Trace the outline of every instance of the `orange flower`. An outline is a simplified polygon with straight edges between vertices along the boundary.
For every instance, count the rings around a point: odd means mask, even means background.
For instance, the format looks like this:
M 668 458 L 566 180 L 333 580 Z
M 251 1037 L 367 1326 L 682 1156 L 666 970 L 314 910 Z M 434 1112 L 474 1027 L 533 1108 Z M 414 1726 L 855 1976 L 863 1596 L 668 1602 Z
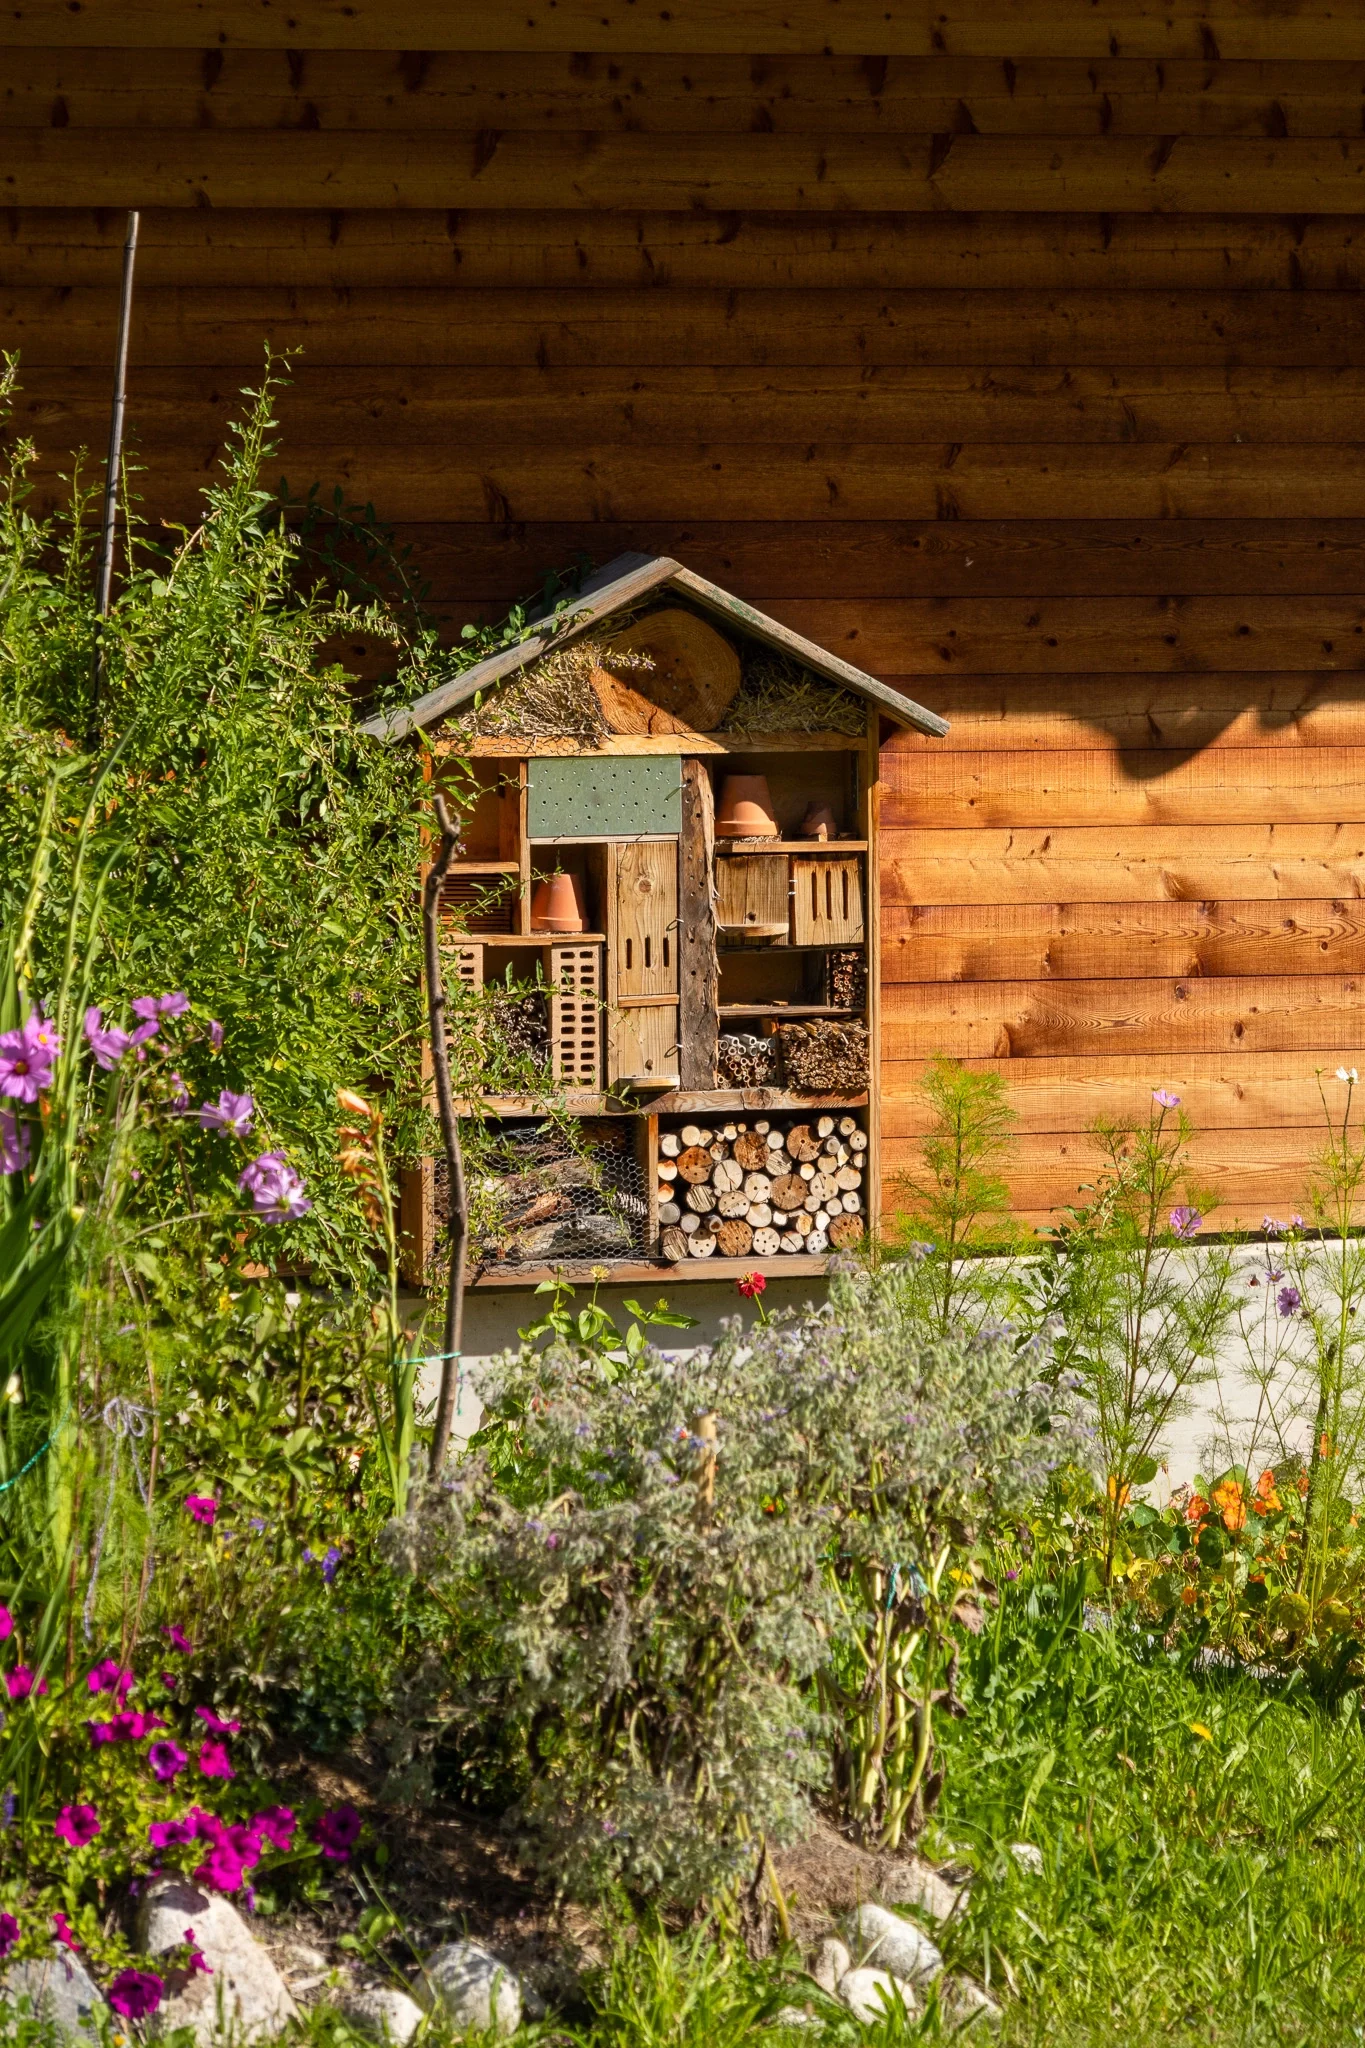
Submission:
M 1255 1497 L 1251 1504 L 1254 1511 L 1261 1517 L 1281 1511 L 1283 1504 L 1277 1490 L 1273 1470 L 1267 1469 L 1262 1474 L 1257 1484 Z
M 1199 1527 L 1210 1513 L 1210 1503 L 1197 1494 L 1192 1496 L 1185 1509 L 1186 1520 L 1192 1525 Z
M 1241 1485 L 1234 1480 L 1225 1480 L 1213 1490 L 1213 1504 L 1220 1510 L 1225 1528 L 1231 1533 L 1235 1533 L 1244 1527 L 1248 1515 Z
M 1320 1437 L 1319 1444 L 1319 1455 L 1322 1460 L 1330 1459 L 1333 1454 L 1333 1446 L 1328 1432 L 1323 1432 Z
M 1296 1486 L 1301 1499 L 1306 1499 L 1309 1491 L 1309 1479 L 1306 1471 L 1301 1470 L 1296 1479 Z
M 1194 1605 L 1198 1596 L 1198 1588 L 1193 1585 L 1186 1585 L 1181 1592 L 1181 1602 L 1188 1607 Z
M 1120 1510 L 1127 1505 L 1131 1490 L 1128 1484 L 1123 1485 L 1120 1496 L 1116 1475 L 1110 1475 L 1107 1482 L 1108 1497 L 1111 1502 L 1115 1501 L 1117 1495 L 1117 1505 Z

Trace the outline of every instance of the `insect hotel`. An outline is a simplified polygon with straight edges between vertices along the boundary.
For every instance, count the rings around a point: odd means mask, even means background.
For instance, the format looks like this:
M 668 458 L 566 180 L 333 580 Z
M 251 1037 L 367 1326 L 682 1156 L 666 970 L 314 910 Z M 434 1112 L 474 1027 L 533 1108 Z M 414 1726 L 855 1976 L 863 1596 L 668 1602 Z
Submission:
M 465 828 L 441 901 L 448 984 L 494 999 L 483 1018 L 504 1051 L 521 1033 L 547 1078 L 543 1089 L 464 1101 L 475 1167 L 474 1285 L 529 1285 L 558 1271 L 575 1278 L 605 1264 L 614 1278 L 823 1273 L 830 1255 L 855 1247 L 878 1226 L 878 919 L 876 846 L 880 745 L 896 729 L 942 734 L 943 720 L 668 558 L 621 556 L 525 638 L 366 729 L 391 740 L 424 730 L 440 777 L 464 792 Z M 424 1273 L 436 1249 L 444 1200 L 442 1169 L 431 1160 L 406 1178 L 403 1219 L 412 1270 Z

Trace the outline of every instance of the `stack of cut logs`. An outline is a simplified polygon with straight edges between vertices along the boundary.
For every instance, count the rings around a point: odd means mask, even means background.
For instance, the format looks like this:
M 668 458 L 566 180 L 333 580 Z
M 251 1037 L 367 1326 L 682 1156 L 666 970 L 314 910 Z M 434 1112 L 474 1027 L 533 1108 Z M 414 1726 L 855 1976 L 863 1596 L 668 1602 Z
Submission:
M 660 1250 L 668 1260 L 815 1255 L 857 1244 L 865 1231 L 863 1186 L 868 1139 L 852 1116 L 824 1116 L 781 1128 L 773 1121 L 729 1122 L 709 1127 L 691 1124 L 660 1136 L 659 1189 Z

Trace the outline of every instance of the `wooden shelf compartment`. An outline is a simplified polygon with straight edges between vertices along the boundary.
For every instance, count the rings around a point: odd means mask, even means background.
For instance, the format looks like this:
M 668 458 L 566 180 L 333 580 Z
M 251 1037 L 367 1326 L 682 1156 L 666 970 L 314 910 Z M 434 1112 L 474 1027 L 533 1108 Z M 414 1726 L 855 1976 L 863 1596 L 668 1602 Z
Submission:
M 523 933 L 462 933 L 455 930 L 442 933 L 442 947 L 480 945 L 497 950 L 509 947 L 543 949 L 551 945 L 605 943 L 605 934 L 598 932 L 563 934 L 547 932 Z
M 465 860 L 459 859 L 452 862 L 447 877 L 495 875 L 517 875 L 520 871 L 519 861 Z
M 778 1111 L 842 1111 L 866 1108 L 869 1093 L 804 1094 L 782 1089 L 761 1087 L 750 1089 L 720 1088 L 708 1091 L 673 1089 L 661 1094 L 651 1091 L 645 1104 L 616 1093 L 595 1093 L 570 1090 L 538 1096 L 485 1096 L 457 1100 L 456 1115 L 463 1117 L 519 1117 L 549 1114 L 557 1110 L 581 1115 L 622 1116 L 705 1115 L 726 1112 L 755 1115 Z
M 866 1013 L 863 1008 L 853 1009 L 818 1004 L 737 1003 L 720 1005 L 720 1019 L 771 1019 L 776 1022 L 805 1018 L 843 1018 L 852 1021 L 861 1020 Z
M 867 852 L 869 842 L 861 839 L 809 840 L 778 838 L 727 838 L 718 836 L 716 842 L 717 855 L 758 854 L 780 855 L 790 853 L 841 855 Z
M 636 1259 L 614 1263 L 606 1261 L 573 1261 L 553 1266 L 521 1267 L 489 1267 L 468 1280 L 469 1288 L 534 1288 L 546 1281 L 562 1280 L 578 1285 L 591 1284 L 595 1267 L 607 1266 L 606 1286 L 668 1280 L 690 1283 L 708 1279 L 734 1281 L 756 1272 L 769 1279 L 818 1277 L 827 1273 L 832 1255 L 788 1254 L 769 1259 L 724 1259 L 715 1257 L 672 1263 Z

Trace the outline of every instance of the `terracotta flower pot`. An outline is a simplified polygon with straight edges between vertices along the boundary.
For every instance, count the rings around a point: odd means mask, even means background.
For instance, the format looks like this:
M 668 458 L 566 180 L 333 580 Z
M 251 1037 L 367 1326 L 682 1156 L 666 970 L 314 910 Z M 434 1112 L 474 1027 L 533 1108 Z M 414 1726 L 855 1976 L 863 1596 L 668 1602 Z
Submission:
M 533 930 L 567 934 L 583 932 L 587 929 L 587 919 L 581 883 L 576 875 L 558 872 L 537 883 L 532 895 L 531 920 Z
M 838 829 L 833 809 L 826 803 L 816 800 L 809 805 L 801 824 L 798 836 L 805 840 L 834 840 L 837 836 Z
M 722 782 L 715 831 L 721 837 L 780 837 L 766 776 L 730 774 Z

